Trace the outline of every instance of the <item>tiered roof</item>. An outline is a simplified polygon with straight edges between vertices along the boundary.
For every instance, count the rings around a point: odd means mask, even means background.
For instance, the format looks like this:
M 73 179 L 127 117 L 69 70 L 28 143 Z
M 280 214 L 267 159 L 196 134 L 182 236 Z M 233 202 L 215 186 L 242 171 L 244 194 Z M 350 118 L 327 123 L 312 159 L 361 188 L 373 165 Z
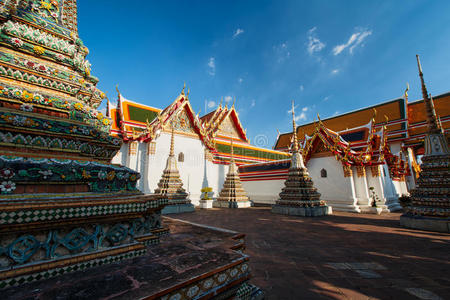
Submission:
M 274 150 L 259 148 L 250 144 L 243 126 L 234 105 L 229 108 L 221 105 L 215 110 L 199 118 L 192 109 L 188 96 L 184 93 L 184 89 L 173 103 L 161 110 L 125 99 L 119 92 L 118 107 L 109 107 L 109 114 L 112 120 L 111 134 L 122 137 L 126 141 L 138 140 L 144 142 L 148 142 L 155 139 L 161 131 L 168 131 L 170 124 L 174 121 L 176 133 L 186 135 L 200 139 L 213 155 L 214 163 L 229 164 L 232 140 L 234 144 L 235 160 L 238 165 L 259 162 L 271 161 L 290 157 L 290 154 Z
M 341 137 L 351 144 L 351 148 L 359 143 L 365 143 L 369 133 L 366 125 L 368 120 L 371 119 L 374 109 L 378 112 L 374 118 L 372 127 L 378 130 L 386 126 L 385 134 L 389 143 L 397 141 L 402 141 L 408 145 L 422 145 L 426 130 L 426 116 L 423 100 L 408 103 L 407 98 L 407 93 L 405 97 L 347 113 L 322 120 L 322 123 L 329 129 L 340 133 Z M 436 112 L 444 130 L 448 137 L 450 130 L 450 93 L 446 93 L 433 98 Z M 284 151 L 288 151 L 292 142 L 292 132 L 279 135 L 276 143 L 274 149 Z M 296 131 L 298 139 L 302 141 L 308 136 L 312 136 L 316 128 L 315 121 L 307 124 L 297 127 Z

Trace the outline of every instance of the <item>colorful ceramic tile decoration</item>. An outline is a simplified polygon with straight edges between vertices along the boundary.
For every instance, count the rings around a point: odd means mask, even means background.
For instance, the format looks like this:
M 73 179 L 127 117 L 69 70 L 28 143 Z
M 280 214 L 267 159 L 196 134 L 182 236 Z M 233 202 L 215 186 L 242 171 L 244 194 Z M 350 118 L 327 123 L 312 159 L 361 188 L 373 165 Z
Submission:
M 161 227 L 160 212 L 167 200 L 150 195 L 145 195 L 135 188 L 140 174 L 126 167 L 110 164 L 111 159 L 121 147 L 122 140 L 109 135 L 110 119 L 96 109 L 106 95 L 95 87 L 99 80 L 91 74 L 91 66 L 86 56 L 89 52 L 77 34 L 76 1 L 63 0 L 23 1 L 6 0 L 0 2 L 0 279 L 0 289 L 87 268 L 146 254 L 147 245 L 159 243 L 159 236 L 168 231 Z
M 163 210 L 163 214 L 186 212 L 193 212 L 195 209 L 188 198 L 188 195 L 183 187 L 183 184 L 180 178 L 180 175 L 178 170 L 176 158 L 174 154 L 174 127 L 172 123 L 171 143 L 170 146 L 170 152 L 166 162 L 166 167 L 163 172 L 162 177 L 158 184 L 158 188 L 155 189 L 155 193 L 160 200 L 168 204 Z
M 450 154 L 447 139 L 438 120 L 435 110 L 433 100 L 427 91 L 419 58 L 417 55 L 417 60 L 421 82 L 423 96 L 425 104 L 428 130 L 425 140 L 425 153 L 422 159 L 421 169 L 416 188 L 411 193 L 412 204 L 406 208 L 406 213 L 401 216 L 400 222 L 404 227 L 443 232 L 450 232 Z
M 331 214 L 331 207 L 327 206 L 323 200 L 320 200 L 320 194 L 314 186 L 313 182 L 303 161 L 303 157 L 299 150 L 297 135 L 293 133 L 293 152 L 287 178 L 285 182 L 285 186 L 279 195 L 280 199 L 276 201 L 276 204 L 272 206 L 272 212 L 280 214 L 304 216 L 321 216 Z M 293 131 L 294 133 L 296 129 L 295 119 L 294 103 L 292 103 Z

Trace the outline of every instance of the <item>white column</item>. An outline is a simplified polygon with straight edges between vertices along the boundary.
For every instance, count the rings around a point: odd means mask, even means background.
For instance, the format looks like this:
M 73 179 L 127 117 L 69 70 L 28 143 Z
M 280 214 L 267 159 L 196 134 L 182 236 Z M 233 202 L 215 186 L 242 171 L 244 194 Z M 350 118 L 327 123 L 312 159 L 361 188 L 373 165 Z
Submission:
M 364 176 L 360 177 L 358 174 L 357 169 L 355 166 L 353 174 L 353 178 L 355 189 L 355 193 L 357 201 L 357 203 L 359 207 L 363 213 L 367 212 L 370 207 L 371 203 L 370 198 L 369 200 L 368 186 L 366 178 L 366 176 Z

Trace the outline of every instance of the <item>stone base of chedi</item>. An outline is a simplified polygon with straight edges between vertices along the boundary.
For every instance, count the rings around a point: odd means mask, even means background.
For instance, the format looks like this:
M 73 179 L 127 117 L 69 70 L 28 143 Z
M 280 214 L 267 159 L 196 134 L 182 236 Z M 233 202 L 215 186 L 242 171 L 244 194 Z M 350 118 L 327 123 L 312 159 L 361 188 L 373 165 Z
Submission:
M 87 272 L 79 271 L 53 279 L 48 279 L 2 290 L 2 299 L 74 299 L 144 299 L 263 299 L 263 292 L 249 283 L 250 273 L 248 256 L 242 253 L 245 246 L 244 241 L 245 235 L 197 225 L 168 218 L 162 221 L 170 229 L 171 235 L 163 237 L 161 244 L 147 247 L 145 255 L 120 262 L 115 264 L 103 265 L 99 263 Z
M 424 156 L 422 159 L 421 171 L 420 176 L 417 182 L 417 187 L 411 193 L 412 205 L 405 209 L 405 214 L 400 217 L 400 225 L 411 228 L 442 232 L 450 232 L 450 154 L 445 155 L 436 155 Z M 444 135 L 439 138 L 446 143 Z
M 178 213 L 187 212 L 191 212 L 196 211 L 194 207 L 191 203 L 190 199 L 188 199 L 188 195 L 182 186 L 183 186 L 177 166 L 176 159 L 174 153 L 174 137 L 173 126 L 172 128 L 171 143 L 169 156 L 168 156 L 166 164 L 166 168 L 164 169 L 162 177 L 155 192 L 160 199 L 164 199 L 167 203 L 167 205 L 162 211 L 163 214 Z
M 307 216 L 321 216 L 331 214 L 331 207 L 327 206 L 324 201 L 320 200 L 320 194 L 313 185 L 313 181 L 309 175 L 306 168 L 296 167 L 291 167 L 289 170 L 288 177 L 285 183 L 285 186 L 280 194 L 280 198 L 272 208 L 272 212 L 275 213 L 290 215 Z M 294 153 L 294 157 L 299 156 L 295 159 L 301 159 L 300 153 Z M 294 161 L 291 165 L 295 166 Z

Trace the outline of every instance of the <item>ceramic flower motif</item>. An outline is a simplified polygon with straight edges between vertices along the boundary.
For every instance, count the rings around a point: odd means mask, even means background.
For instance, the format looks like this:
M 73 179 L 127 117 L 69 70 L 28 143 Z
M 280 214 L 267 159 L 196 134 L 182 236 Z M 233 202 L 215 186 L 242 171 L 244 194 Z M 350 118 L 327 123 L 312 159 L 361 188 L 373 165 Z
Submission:
M 16 115 L 18 116 L 15 116 L 13 120 L 13 124 L 16 126 L 22 126 L 26 123 L 27 119 L 26 117 L 20 116 Z
M 81 103 L 75 103 L 74 106 L 75 109 L 78 110 L 82 110 L 83 108 L 83 104 Z
M 98 174 L 98 178 L 102 180 L 106 179 L 107 175 L 108 174 L 104 171 L 99 171 Z
M 28 112 L 32 112 L 33 110 L 33 105 L 31 104 L 25 103 L 21 105 L 20 109 L 23 111 Z
M 0 189 L 1 193 L 6 194 L 10 193 L 16 189 L 16 186 L 14 182 L 10 181 L 3 181 L 0 185 Z
M 53 173 L 51 170 L 40 170 L 39 173 L 44 177 L 42 178 L 46 179 L 54 174 Z
M 19 48 L 23 46 L 23 41 L 20 39 L 16 38 L 12 38 L 11 41 L 14 46 Z
M 64 60 L 64 55 L 60 54 L 56 54 L 55 57 L 57 60 L 62 61 Z
M 0 177 L 5 179 L 9 179 L 13 177 L 15 174 L 14 170 L 10 168 L 4 168 L 0 170 Z

